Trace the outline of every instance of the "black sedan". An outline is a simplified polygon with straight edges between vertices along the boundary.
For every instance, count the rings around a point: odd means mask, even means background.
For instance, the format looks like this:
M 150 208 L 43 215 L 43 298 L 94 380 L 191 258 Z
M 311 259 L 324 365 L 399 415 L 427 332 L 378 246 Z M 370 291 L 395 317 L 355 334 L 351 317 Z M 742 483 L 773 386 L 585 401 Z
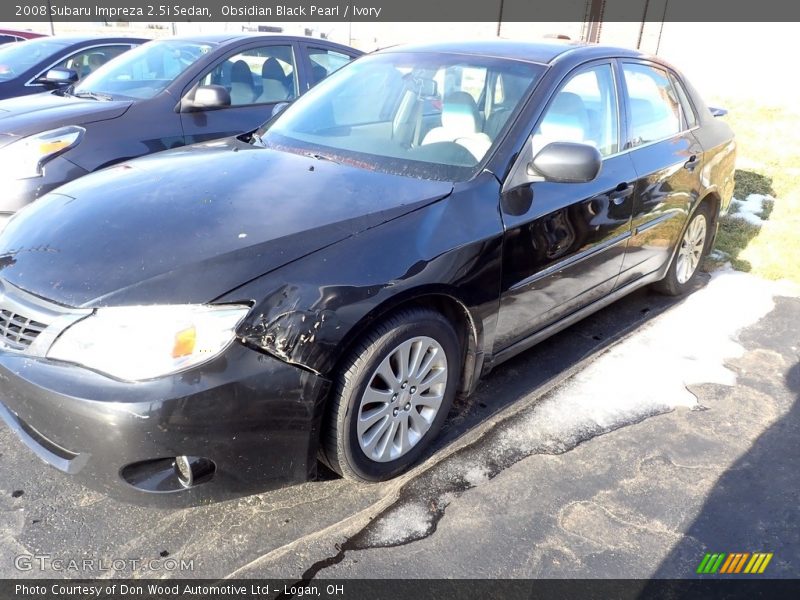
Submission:
M 187 147 L 132 161 L 80 179 L 42 198 L 12 219 L 0 238 L 1 417 L 41 459 L 99 489 L 134 499 L 158 498 L 183 503 L 242 494 L 314 476 L 318 457 L 339 474 L 365 482 L 393 478 L 420 459 L 441 427 L 456 395 L 467 395 L 493 366 L 631 291 L 651 283 L 670 295 L 688 292 L 714 239 L 717 221 L 732 195 L 735 145 L 730 127 L 713 115 L 689 83 L 665 62 L 632 51 L 590 46 L 495 42 L 393 48 L 361 59 L 326 80 L 262 128 L 248 135 Z
M 147 39 L 124 37 L 69 36 L 45 37 L 37 36 L 33 39 L 0 47 L 0 100 L 58 89 L 74 83 L 92 72 L 113 58 L 147 41 Z
M 311 38 L 242 34 L 223 34 L 212 36 L 168 39 L 146 43 L 64 90 L 0 102 L 0 165 L 0 186 L 5 192 L 0 200 L 0 219 L 5 220 L 15 211 L 52 189 L 85 174 L 128 159 L 187 144 L 251 131 L 269 118 L 275 105 L 291 100 L 362 52 L 330 42 Z M 49 43 L 53 38 L 21 44 Z M 69 72 L 60 73 L 65 80 L 71 77 Z M 88 58 L 101 53 L 98 47 Z M 60 71 L 51 70 L 55 79 Z

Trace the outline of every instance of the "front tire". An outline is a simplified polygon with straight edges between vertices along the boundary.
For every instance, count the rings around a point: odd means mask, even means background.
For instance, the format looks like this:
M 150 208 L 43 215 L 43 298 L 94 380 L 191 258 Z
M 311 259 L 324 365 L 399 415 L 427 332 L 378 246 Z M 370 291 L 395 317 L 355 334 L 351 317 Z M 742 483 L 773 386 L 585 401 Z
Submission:
M 457 334 L 448 320 L 439 313 L 429 309 L 418 308 L 401 311 L 378 325 L 359 342 L 344 363 L 331 396 L 327 424 L 321 444 L 321 460 L 333 470 L 350 479 L 373 482 L 389 479 L 406 470 L 420 458 L 440 430 L 453 402 L 461 371 L 461 353 Z
M 703 260 L 709 251 L 712 237 L 711 232 L 711 226 L 710 209 L 708 204 L 703 204 L 693 214 L 680 240 L 679 245 L 664 279 L 655 284 L 654 288 L 664 294 L 674 296 L 683 295 L 689 291 L 696 278 Z

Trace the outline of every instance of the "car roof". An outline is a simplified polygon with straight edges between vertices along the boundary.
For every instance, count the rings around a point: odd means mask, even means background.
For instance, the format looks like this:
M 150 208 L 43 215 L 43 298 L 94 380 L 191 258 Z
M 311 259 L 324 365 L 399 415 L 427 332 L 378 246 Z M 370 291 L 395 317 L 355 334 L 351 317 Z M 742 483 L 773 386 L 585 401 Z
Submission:
M 599 58 L 603 56 L 628 57 L 645 57 L 636 50 L 578 42 L 558 41 L 532 42 L 502 39 L 474 40 L 439 42 L 422 44 L 400 45 L 384 49 L 378 52 L 423 52 L 461 54 L 511 59 L 542 64 L 551 64 L 563 56 L 593 58 Z
M 0 29 L 0 34 L 14 35 L 20 37 L 24 37 L 32 39 L 39 37 L 48 37 L 44 34 L 41 34 L 26 30 Z
M 107 36 L 99 37 L 95 35 L 68 35 L 64 36 L 59 35 L 55 36 L 43 36 L 40 38 L 34 38 L 44 41 L 49 41 L 59 43 L 65 46 L 69 45 L 87 43 L 125 42 L 140 43 L 150 41 L 149 39 L 130 36 Z
M 227 33 L 205 34 L 194 34 L 188 35 L 172 36 L 160 39 L 165 40 L 180 40 L 199 43 L 206 43 L 221 44 L 234 41 L 245 40 L 273 40 L 280 41 L 284 40 L 301 41 L 309 41 L 336 46 L 341 46 L 341 45 L 326 39 L 316 38 L 308 36 L 299 36 L 287 35 L 280 33 L 256 32 L 231 32 Z

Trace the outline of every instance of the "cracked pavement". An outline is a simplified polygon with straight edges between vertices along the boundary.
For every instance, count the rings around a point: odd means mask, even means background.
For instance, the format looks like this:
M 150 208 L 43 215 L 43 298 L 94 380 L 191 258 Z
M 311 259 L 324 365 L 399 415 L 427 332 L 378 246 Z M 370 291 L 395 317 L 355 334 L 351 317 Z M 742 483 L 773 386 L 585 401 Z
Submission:
M 317 481 L 214 505 L 178 510 L 130 506 L 89 491 L 40 462 L 0 425 L 0 577 L 265 577 L 274 578 L 557 577 L 690 577 L 705 552 L 774 552 L 768 573 L 774 577 L 800 577 L 800 523 L 797 498 L 800 470 L 797 446 L 800 418 L 800 299 L 794 290 L 741 274 L 723 274 L 699 283 L 699 291 L 685 299 L 668 299 L 643 289 L 501 366 L 482 382 L 477 394 L 456 406 L 431 458 L 398 480 L 376 485 L 354 484 L 323 472 Z M 193 571 L 152 573 L 144 569 L 97 572 L 16 571 L 13 558 L 26 552 L 65 559 L 193 559 Z

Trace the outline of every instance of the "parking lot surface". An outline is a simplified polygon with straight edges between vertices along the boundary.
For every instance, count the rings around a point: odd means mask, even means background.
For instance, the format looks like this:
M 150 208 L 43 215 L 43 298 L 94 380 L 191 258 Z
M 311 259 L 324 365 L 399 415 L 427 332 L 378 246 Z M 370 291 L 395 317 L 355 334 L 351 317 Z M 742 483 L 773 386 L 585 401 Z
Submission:
M 800 300 L 795 289 L 727 270 L 701 280 L 695 293 L 679 301 L 641 290 L 497 368 L 470 399 L 456 405 L 432 457 L 404 477 L 378 485 L 355 484 L 322 471 L 317 481 L 214 505 L 178 510 L 127 505 L 88 490 L 39 462 L 6 428 L 0 426 L 0 577 L 281 577 L 691 577 L 705 552 L 773 552 L 769 573 L 773 577 L 800 577 L 800 517 L 796 497 L 800 482 L 800 460 L 797 453 L 800 383 Z M 52 559 L 81 560 L 123 560 L 124 568 L 53 570 Z M 18 556 L 47 556 L 49 567 L 20 570 Z M 190 562 L 191 568 L 156 572 L 167 557 Z

